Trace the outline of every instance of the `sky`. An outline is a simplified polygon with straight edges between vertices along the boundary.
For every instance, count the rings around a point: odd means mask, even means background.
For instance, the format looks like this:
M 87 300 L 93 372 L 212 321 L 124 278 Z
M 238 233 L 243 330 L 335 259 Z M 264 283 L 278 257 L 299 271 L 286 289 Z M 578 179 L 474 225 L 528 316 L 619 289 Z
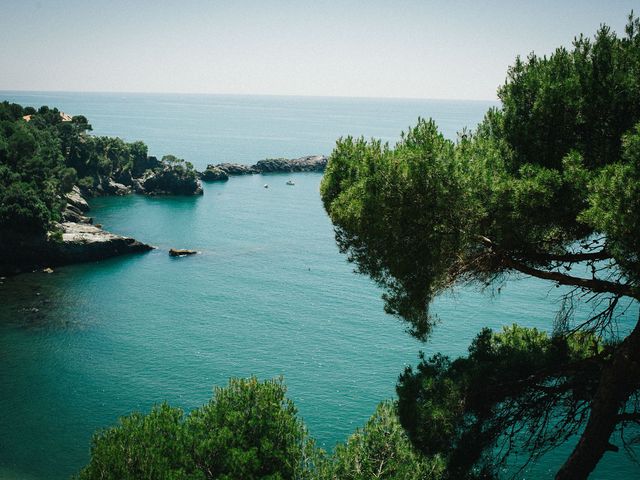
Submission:
M 413 0 L 378 1 L 330 0 L 185 0 L 175 1 L 153 0 L 38 0 L 0 0 L 0 90 L 252 94 L 493 100 L 516 56 L 530 53 L 549 54 L 558 46 L 568 46 L 578 33 L 592 35 L 603 22 L 622 35 L 627 16 L 634 6 L 640 14 L 638 0 L 533 1 L 503 0 L 447 1 Z

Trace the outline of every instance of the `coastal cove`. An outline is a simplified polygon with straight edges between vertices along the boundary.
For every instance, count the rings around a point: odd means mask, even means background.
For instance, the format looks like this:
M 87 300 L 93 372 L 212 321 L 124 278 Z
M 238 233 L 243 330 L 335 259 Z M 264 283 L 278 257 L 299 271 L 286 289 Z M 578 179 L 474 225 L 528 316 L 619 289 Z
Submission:
M 384 313 L 379 290 L 367 277 L 356 275 L 335 244 L 332 225 L 322 207 L 318 191 L 322 173 L 297 173 L 236 176 L 223 183 L 203 183 L 204 196 L 178 197 L 117 196 L 92 198 L 90 215 L 107 230 L 159 247 L 147 253 L 58 268 L 52 273 L 35 272 L 5 279 L 0 287 L 0 383 L 4 388 L 0 400 L 0 478 L 67 478 L 87 461 L 91 433 L 133 410 L 148 411 L 152 404 L 165 401 L 188 410 L 210 399 L 212 385 L 224 385 L 231 376 L 269 378 L 283 375 L 290 394 L 314 437 L 328 450 L 363 423 L 382 399 L 393 398 L 395 381 L 406 365 L 416 364 L 418 351 L 462 355 L 473 337 L 484 325 L 497 329 L 514 322 L 550 331 L 560 292 L 542 282 L 526 279 L 509 284 L 499 296 L 467 289 L 439 298 L 435 309 L 442 321 L 429 344 L 420 344 L 406 334 L 402 323 Z M 488 103 L 213 96 L 1 93 L 2 99 L 38 106 L 45 103 L 89 118 L 95 133 L 145 141 L 154 155 L 173 153 L 192 162 L 200 171 L 210 164 L 234 162 L 250 165 L 263 158 L 329 154 L 335 138 L 347 134 L 375 136 L 391 141 L 419 116 L 434 116 L 451 139 L 460 128 L 477 124 Z M 637 469 L 624 457 L 604 458 L 595 478 L 627 478 Z M 545 478 L 566 451 L 557 451 L 557 457 L 530 467 L 526 477 Z M 171 259 L 169 248 L 197 249 L 199 255 Z M 637 317 L 637 310 L 627 312 L 621 322 L 622 329 Z

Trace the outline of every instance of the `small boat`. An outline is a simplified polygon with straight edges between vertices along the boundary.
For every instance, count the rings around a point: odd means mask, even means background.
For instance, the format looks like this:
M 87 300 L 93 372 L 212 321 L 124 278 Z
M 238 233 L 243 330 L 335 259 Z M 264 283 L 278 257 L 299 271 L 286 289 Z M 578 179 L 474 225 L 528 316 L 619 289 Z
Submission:
M 286 185 L 289 185 L 292 186 L 296 184 L 292 181 L 294 180 L 290 180 L 286 182 Z
M 269 188 L 269 185 L 268 184 L 264 184 L 263 188 L 264 187 L 265 188 Z

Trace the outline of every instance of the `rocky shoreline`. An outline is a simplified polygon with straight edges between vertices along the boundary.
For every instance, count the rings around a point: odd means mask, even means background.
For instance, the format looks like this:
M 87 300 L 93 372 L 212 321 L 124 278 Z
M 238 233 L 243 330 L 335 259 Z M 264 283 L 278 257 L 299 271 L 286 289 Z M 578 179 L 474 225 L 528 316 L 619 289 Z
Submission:
M 199 195 L 203 194 L 200 181 L 227 181 L 230 176 L 298 172 L 322 172 L 326 167 L 328 157 L 318 155 L 291 159 L 264 159 L 251 166 L 235 163 L 223 163 L 209 166 L 195 178 L 182 175 L 181 169 L 173 165 L 159 162 L 136 179 L 130 175 L 101 179 L 91 188 L 74 186 L 72 191 L 65 195 L 66 205 L 62 213 L 62 222 L 54 224 L 53 229 L 45 235 L 26 237 L 11 233 L 0 236 L 0 250 L 7 253 L 0 261 L 0 275 L 7 275 L 43 269 L 47 272 L 52 267 L 84 262 L 96 261 L 125 254 L 145 252 L 155 248 L 132 238 L 113 234 L 92 223 L 93 219 L 86 214 L 91 209 L 85 197 L 89 196 L 141 194 L 152 195 Z
M 45 235 L 31 235 L 5 234 L 0 237 L 0 251 L 10 253 L 0 260 L 0 275 L 8 275 L 43 269 L 50 272 L 51 267 L 101 260 L 112 257 L 132 253 L 146 252 L 155 248 L 133 238 L 117 235 L 104 230 L 98 225 L 93 225 L 93 219 L 85 215 L 91 209 L 77 186 L 66 196 L 67 205 L 62 213 L 62 222 L 54 224 L 54 228 Z
M 259 174 L 280 173 L 307 172 L 323 172 L 327 166 L 328 157 L 321 155 L 300 157 L 296 159 L 288 159 L 282 158 L 261 160 L 253 165 L 247 165 L 235 163 L 222 163 L 214 165 L 210 163 L 204 171 L 199 174 L 200 178 L 204 181 L 226 181 L 232 176 Z
M 56 225 L 56 229 L 45 236 L 17 237 L 10 239 L 10 245 L 5 251 L 10 250 L 12 255 L 0 263 L 0 275 L 10 275 L 43 269 L 47 271 L 52 267 L 85 262 L 97 261 L 116 256 L 132 253 L 146 252 L 155 248 L 131 238 L 113 234 L 89 223 L 64 222 Z

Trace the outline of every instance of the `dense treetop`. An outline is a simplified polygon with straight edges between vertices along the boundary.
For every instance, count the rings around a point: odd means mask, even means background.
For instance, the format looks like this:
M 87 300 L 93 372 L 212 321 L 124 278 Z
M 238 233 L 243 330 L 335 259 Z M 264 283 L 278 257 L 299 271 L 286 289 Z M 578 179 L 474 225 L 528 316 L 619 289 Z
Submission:
M 338 446 L 334 455 L 328 455 L 317 447 L 299 418 L 293 402 L 286 397 L 286 389 L 281 380 L 259 381 L 253 377 L 248 379 L 231 379 L 226 387 L 216 389 L 210 402 L 186 415 L 182 410 L 163 404 L 155 406 L 149 414 L 134 413 L 121 419 L 117 425 L 96 433 L 93 438 L 90 463 L 80 472 L 79 480 L 172 479 L 217 479 L 240 480 L 262 479 L 357 480 L 381 479 L 436 480 L 442 478 L 442 462 L 425 458 L 411 446 L 397 418 L 394 405 L 383 402 L 363 428 L 357 430 L 346 443 Z
M 492 451 L 498 440 L 514 441 L 516 420 L 544 429 L 526 447 L 534 456 L 579 431 L 584 433 L 557 478 L 585 478 L 610 446 L 610 434 L 639 418 L 633 396 L 640 386 L 640 326 L 614 337 L 617 306 L 637 302 L 640 297 L 640 22 L 632 15 L 622 38 L 603 25 L 593 38 L 576 37 L 572 50 L 561 48 L 548 57 L 531 56 L 516 60 L 498 94 L 503 106 L 490 110 L 475 131 L 463 131 L 455 142 L 444 138 L 433 121 L 420 119 L 393 148 L 376 140 L 340 138 L 330 158 L 321 189 L 324 204 L 335 226 L 338 245 L 358 267 L 385 288 L 386 310 L 406 320 L 412 334 L 426 340 L 434 323 L 428 308 L 434 297 L 450 287 L 468 283 L 497 287 L 513 271 L 570 287 L 556 325 L 553 340 L 514 330 L 500 334 L 482 333 L 467 361 L 450 363 L 443 358 L 425 359 L 417 371 L 409 370 L 400 380 L 401 419 L 416 445 L 426 453 L 447 454 L 450 472 L 490 472 L 500 461 Z M 546 341 L 549 346 L 538 360 L 515 369 L 514 362 L 530 348 L 542 348 Z M 595 311 L 587 318 L 573 318 L 572 300 L 589 299 Z M 512 337 L 533 335 L 534 342 L 516 342 L 514 349 L 498 349 L 498 344 Z M 585 356 L 571 353 L 578 339 L 590 338 L 593 346 Z M 482 383 L 488 354 L 497 383 Z M 542 420 L 552 408 L 559 424 Z M 521 405 L 508 423 L 509 405 Z
M 69 118 L 56 109 L 43 106 L 37 110 L 4 101 L 0 105 L 0 235 L 9 231 L 16 233 L 43 233 L 51 228 L 52 222 L 59 221 L 66 202 L 62 196 L 77 183 L 89 193 L 110 179 L 123 180 L 141 176 L 150 169 L 171 168 L 173 173 L 195 181 L 196 173 L 190 163 L 168 156 L 161 162 L 147 154 L 147 146 L 141 142 L 127 143 L 119 138 L 90 135 L 91 127 L 86 118 L 80 115 Z

